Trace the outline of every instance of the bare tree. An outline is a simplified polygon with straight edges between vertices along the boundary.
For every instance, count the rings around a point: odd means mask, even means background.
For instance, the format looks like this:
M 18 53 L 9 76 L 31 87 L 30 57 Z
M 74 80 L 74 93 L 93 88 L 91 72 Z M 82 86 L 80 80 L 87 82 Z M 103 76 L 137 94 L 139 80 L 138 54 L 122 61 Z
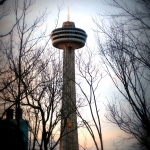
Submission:
M 1 36 L 0 43 L 0 53 L 2 54 L 0 58 L 1 63 L 0 70 L 0 93 L 1 109 L 3 105 L 3 110 L 1 116 L 1 120 L 2 120 L 8 108 L 14 108 L 16 113 L 17 127 L 17 131 L 18 131 L 16 140 L 20 143 L 21 135 L 21 119 L 21 114 L 16 112 L 23 110 L 23 119 L 28 120 L 29 131 L 29 148 L 34 150 L 37 145 L 39 149 L 53 149 L 57 146 L 60 139 L 62 135 L 59 131 L 60 113 L 60 102 L 62 90 L 62 77 L 61 64 L 60 54 L 54 49 L 49 48 L 49 36 L 46 35 L 46 29 L 43 31 L 39 30 L 45 21 L 48 12 L 45 11 L 28 24 L 28 16 L 34 2 L 31 0 L 25 0 L 22 2 L 15 0 L 13 3 L 14 16 L 16 24 L 8 34 L 4 36 Z M 18 149 L 21 149 L 22 145 L 18 144 Z M 37 33 L 37 30 L 41 31 Z M 36 34 L 36 38 L 34 35 Z
M 90 48 L 86 47 L 83 51 L 79 51 L 77 55 L 76 54 L 77 60 L 76 64 L 77 66 L 77 80 L 76 84 L 77 84 L 78 93 L 80 94 L 78 104 L 78 108 L 77 113 L 79 118 L 81 119 L 83 126 L 81 124 L 81 128 L 83 128 L 88 131 L 92 138 L 95 146 L 97 150 L 104 150 L 103 142 L 101 125 L 100 110 L 100 101 L 101 101 L 99 97 L 100 95 L 98 89 L 100 85 L 100 81 L 102 80 L 105 75 L 101 72 L 99 64 L 99 62 L 96 62 L 96 56 Z M 88 117 L 90 120 L 84 117 L 80 111 L 81 108 L 86 108 L 89 110 Z M 85 50 L 86 52 L 86 53 L 84 52 Z M 95 137 L 99 136 L 98 137 L 98 138 Z
M 61 63 L 57 64 L 56 61 L 57 63 L 56 57 L 54 60 L 54 56 L 50 56 L 52 57 L 48 59 L 52 61 L 50 61 L 48 67 L 43 70 L 42 71 L 39 78 L 34 80 L 36 81 L 32 84 L 30 84 L 30 90 L 26 92 L 26 94 L 27 102 L 22 104 L 24 106 L 30 107 L 30 114 L 26 117 L 28 118 L 29 117 L 33 122 L 34 123 L 29 125 L 31 125 L 31 129 L 32 137 L 36 140 L 33 140 L 32 150 L 33 149 L 34 149 L 38 142 L 40 149 L 53 149 L 57 146 L 61 136 L 60 132 L 60 128 L 59 124 L 61 119 L 61 102 L 62 84 L 62 80 Z M 26 83 L 24 83 L 24 86 L 27 87 Z M 40 138 L 37 136 L 41 135 L 41 137 Z M 55 138 L 55 143 L 54 140 L 51 140 Z
M 107 106 L 108 113 L 106 115 L 107 119 L 111 122 L 117 125 L 122 130 L 131 135 L 131 137 L 136 139 L 141 148 L 150 150 L 150 112 L 149 91 L 150 85 L 149 87 L 150 79 L 149 81 L 150 73 L 150 65 L 149 61 L 150 55 L 150 47 L 149 43 L 150 39 L 150 26 L 149 22 L 150 16 L 150 1 L 146 0 L 142 1 L 136 0 L 131 2 L 127 1 L 121 1 L 114 0 L 110 1 L 109 0 L 109 4 L 116 7 L 120 10 L 120 14 L 110 14 L 111 22 L 111 27 L 104 26 L 103 22 L 99 22 L 99 21 L 95 19 L 94 22 L 97 28 L 95 32 L 97 36 L 97 41 L 98 47 L 100 54 L 102 60 L 105 65 L 105 69 L 108 74 L 111 78 L 114 84 L 118 90 L 124 98 L 124 102 L 126 103 L 127 107 L 121 101 L 118 106 L 117 103 L 109 103 Z M 100 37 L 103 36 L 103 39 Z
M 4 2 L 7 0 L 1 0 L 0 3 L 0 19 L 2 23 L 3 21 L 3 19 L 11 15 L 11 12 L 13 12 L 9 4 L 10 4 L 10 1 Z M 14 23 L 10 25 L 12 26 L 8 28 L 10 29 L 5 31 L 4 29 L 3 31 L 3 27 L 0 32 L 0 36 L 1 38 L 4 37 L 8 36 L 10 33 L 11 35 L 11 33 L 16 25 L 18 23 L 16 22 L 12 22 Z M 15 21 L 17 21 L 20 19 L 18 18 L 19 19 Z

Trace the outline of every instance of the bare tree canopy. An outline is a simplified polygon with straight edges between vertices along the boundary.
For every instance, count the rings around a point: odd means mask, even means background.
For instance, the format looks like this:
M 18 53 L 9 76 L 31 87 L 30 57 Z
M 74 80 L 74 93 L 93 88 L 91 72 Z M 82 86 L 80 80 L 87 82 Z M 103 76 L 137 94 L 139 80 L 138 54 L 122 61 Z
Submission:
M 94 60 L 96 60 L 96 56 L 93 52 L 89 47 L 86 47 L 86 48 L 84 51 L 80 52 L 76 55 L 77 59 L 77 66 L 78 72 L 76 84 L 77 84 L 77 88 L 79 88 L 80 94 L 80 98 L 79 96 L 80 101 L 77 112 L 78 117 L 82 120 L 82 123 L 83 125 L 89 133 L 94 143 L 95 147 L 96 150 L 103 150 L 105 149 L 103 143 L 102 130 L 101 123 L 99 101 L 100 103 L 99 92 L 99 88 L 101 80 L 105 77 L 105 74 L 102 73 L 100 68 L 98 64 L 99 63 Z M 89 112 L 88 114 L 88 118 L 92 119 L 90 120 L 86 119 L 82 114 L 80 111 L 80 107 L 87 108 Z
M 118 14 L 110 14 L 106 15 L 110 20 L 110 26 L 108 27 L 104 24 L 104 20 L 94 20 L 97 29 L 95 32 L 97 36 L 97 40 L 98 48 L 102 60 L 105 65 L 105 69 L 108 74 L 111 78 L 117 88 L 124 98 L 124 101 L 121 101 L 122 98 L 116 98 L 120 101 L 118 105 L 117 99 L 114 103 L 110 102 L 107 106 L 107 112 L 106 116 L 109 121 L 117 125 L 122 130 L 131 135 L 131 138 L 135 138 L 140 146 L 144 149 L 150 150 L 150 96 L 149 92 L 150 86 L 150 30 L 150 0 L 139 1 L 141 0 L 128 1 L 110 0 L 106 2 L 110 5 L 119 8 Z
M 37 16 L 32 22 L 28 23 L 28 15 L 30 15 L 30 8 L 34 5 L 34 1 L 30 0 L 25 0 L 21 2 L 18 0 L 14 0 L 16 1 L 12 1 L 13 5 L 13 14 L 16 22 L 10 33 L 0 37 L 0 63 L 1 61 L 0 70 L 0 108 L 1 112 L 0 121 L 5 119 L 6 111 L 10 108 L 15 110 L 15 118 L 17 126 L 17 131 L 15 139 L 17 147 L 11 147 L 13 149 L 22 149 L 21 145 L 19 144 L 22 137 L 21 130 L 21 119 L 28 120 L 29 135 L 27 140 L 29 149 L 36 149 L 37 147 L 40 149 L 55 149 L 62 135 L 60 134 L 59 125 L 61 117 L 60 116 L 61 113 L 60 102 L 62 90 L 62 82 L 61 59 L 55 59 L 61 56 L 49 46 L 49 36 L 46 35 L 46 29 L 41 30 L 40 28 L 45 21 L 47 16 L 47 12 L 45 11 Z M 2 142 L 6 149 L 10 149 L 11 145 Z M 19 114 L 20 108 L 23 112 L 22 119 L 20 112 Z M 3 141 L 9 142 L 2 137 Z M 37 33 L 37 30 L 41 31 Z M 36 34 L 36 38 L 34 35 Z

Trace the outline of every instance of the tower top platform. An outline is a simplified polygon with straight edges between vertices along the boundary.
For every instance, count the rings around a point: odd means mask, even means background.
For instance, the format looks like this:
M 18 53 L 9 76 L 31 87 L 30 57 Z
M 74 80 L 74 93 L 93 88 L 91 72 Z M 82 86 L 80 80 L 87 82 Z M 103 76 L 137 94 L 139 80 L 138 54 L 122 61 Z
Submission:
M 87 35 L 85 31 L 79 28 L 76 28 L 74 22 L 68 21 L 63 23 L 62 28 L 58 28 L 52 31 L 51 35 L 50 36 L 50 37 L 52 41 L 53 46 L 60 49 L 65 49 L 67 47 L 72 47 L 73 49 L 77 49 L 82 48 L 85 44 L 87 37 Z

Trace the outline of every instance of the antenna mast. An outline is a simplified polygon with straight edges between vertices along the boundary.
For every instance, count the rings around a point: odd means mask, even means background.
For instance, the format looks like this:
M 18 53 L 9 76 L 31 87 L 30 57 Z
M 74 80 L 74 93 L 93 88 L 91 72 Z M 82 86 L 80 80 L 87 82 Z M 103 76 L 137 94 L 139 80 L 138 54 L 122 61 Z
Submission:
M 70 20 L 70 10 L 68 6 L 68 23 Z

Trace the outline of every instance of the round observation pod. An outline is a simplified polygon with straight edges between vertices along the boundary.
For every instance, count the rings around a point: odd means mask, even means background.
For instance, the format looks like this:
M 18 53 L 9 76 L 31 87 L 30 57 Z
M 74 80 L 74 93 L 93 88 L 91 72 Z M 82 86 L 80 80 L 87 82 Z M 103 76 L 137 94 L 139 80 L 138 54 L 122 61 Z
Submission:
M 57 48 L 61 49 L 65 49 L 67 47 L 71 47 L 75 49 L 77 49 L 82 48 L 85 44 L 87 37 L 87 35 L 85 31 L 81 29 L 75 27 L 75 24 L 73 22 L 67 21 L 68 22 L 64 22 L 62 28 L 58 28 L 52 31 L 51 35 L 50 36 L 50 37 L 52 41 L 52 45 Z

